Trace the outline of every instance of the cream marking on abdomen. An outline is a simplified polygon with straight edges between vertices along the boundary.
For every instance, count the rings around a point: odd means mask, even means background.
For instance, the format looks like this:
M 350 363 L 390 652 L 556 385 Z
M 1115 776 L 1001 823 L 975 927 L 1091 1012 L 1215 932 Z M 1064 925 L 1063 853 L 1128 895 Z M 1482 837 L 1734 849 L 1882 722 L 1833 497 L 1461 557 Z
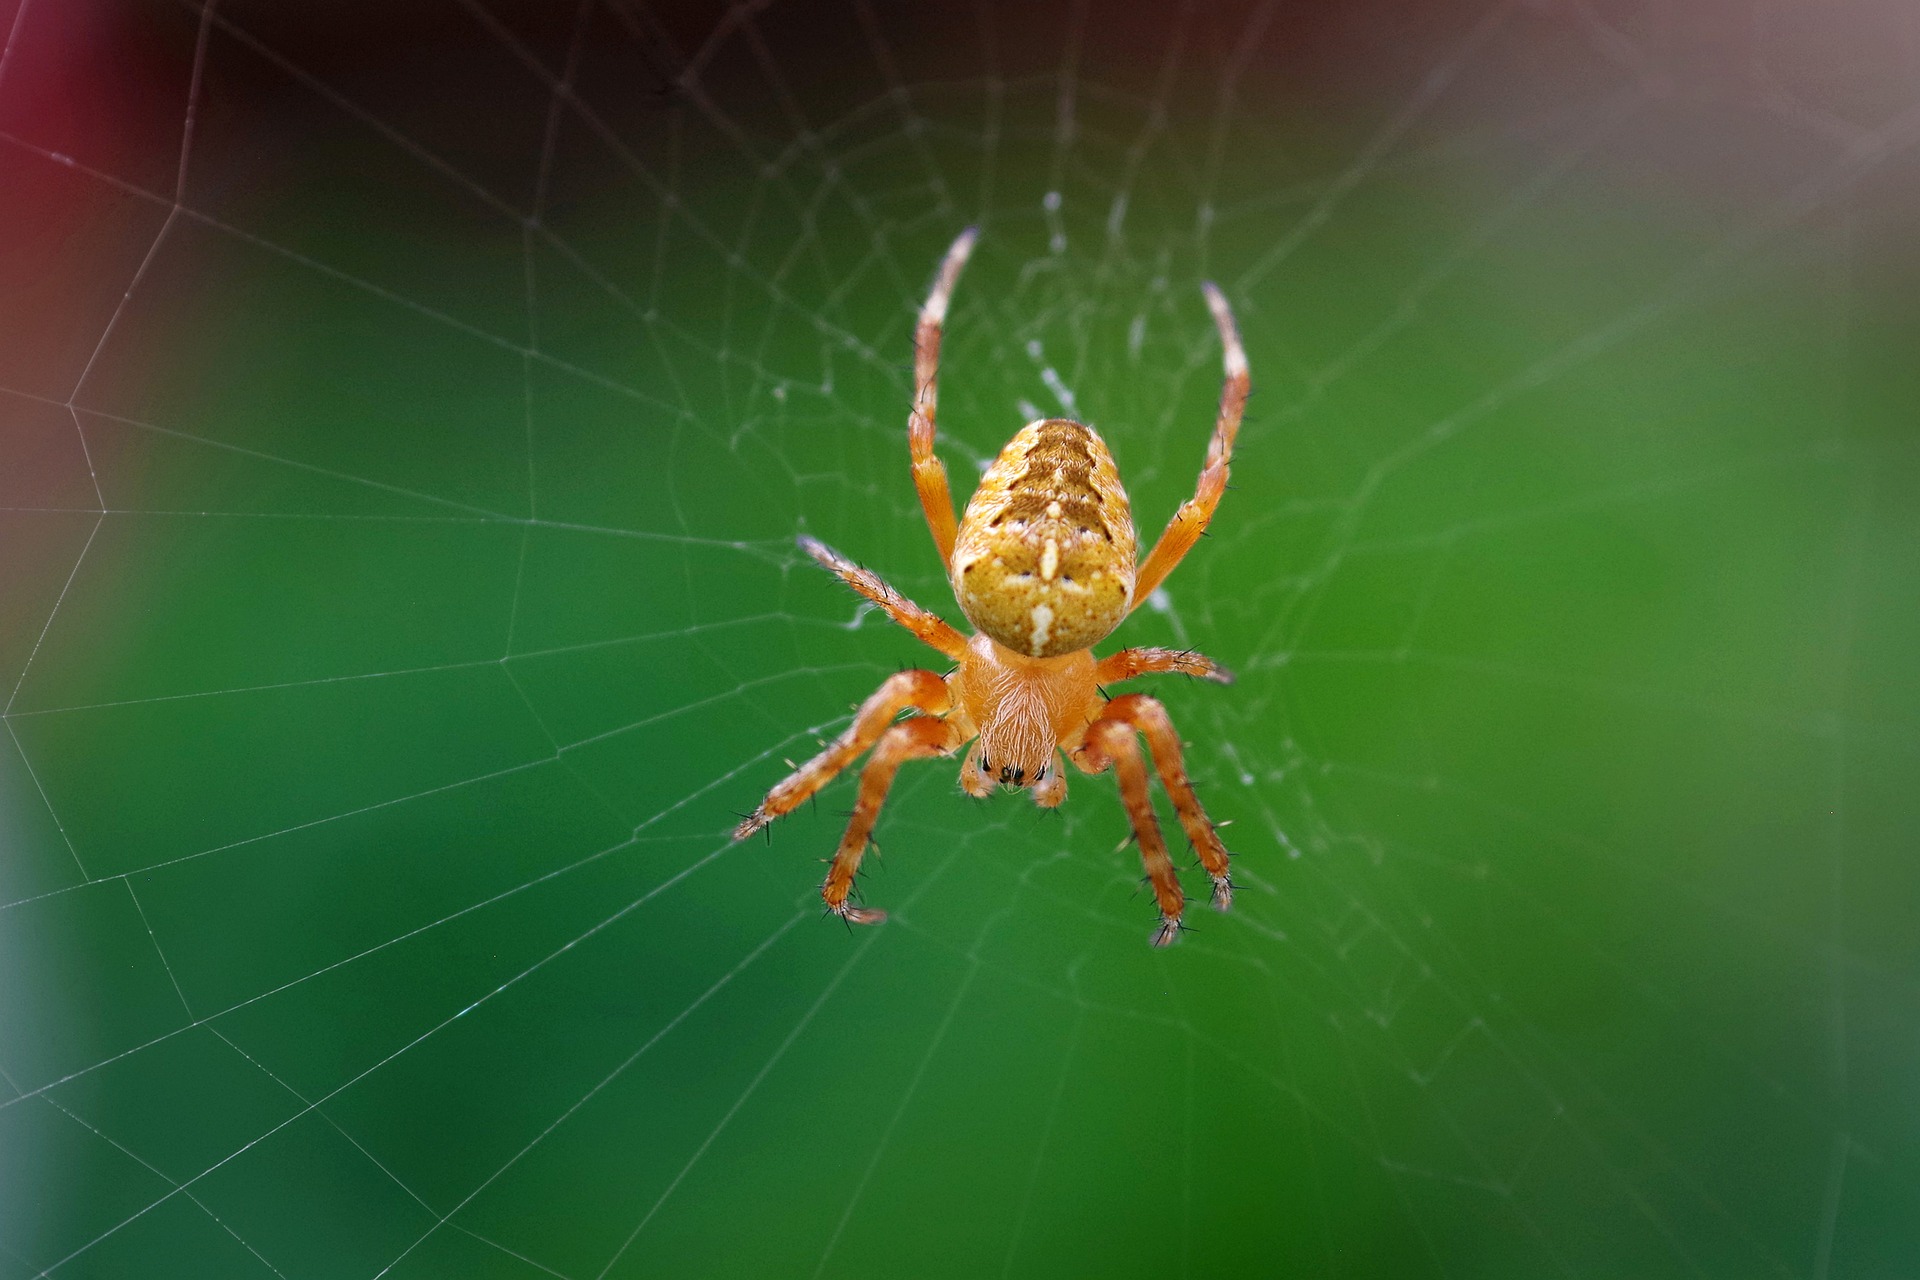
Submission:
M 1053 610 L 1045 604 L 1039 604 L 1034 606 L 1031 612 L 1032 626 L 1031 645 L 1033 657 L 1043 656 L 1049 639 L 1054 618 Z

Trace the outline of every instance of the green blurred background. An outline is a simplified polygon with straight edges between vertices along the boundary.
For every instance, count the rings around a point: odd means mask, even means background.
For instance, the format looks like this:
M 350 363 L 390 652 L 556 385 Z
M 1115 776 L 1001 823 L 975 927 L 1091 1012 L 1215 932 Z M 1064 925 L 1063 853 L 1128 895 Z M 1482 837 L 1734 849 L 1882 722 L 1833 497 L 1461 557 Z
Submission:
M 0 1048 L 0 1276 L 1920 1276 L 1920 450 L 1916 446 L 1920 25 L 1906 4 L 847 5 L 650 3 L 0 4 Z M 948 328 L 940 425 L 960 491 L 1026 417 L 1070 411 L 1109 438 L 1148 533 L 1191 491 L 1210 425 L 1220 360 L 1197 284 L 1218 279 L 1240 313 L 1258 390 L 1214 534 L 1112 642 L 1195 645 L 1241 673 L 1238 685 L 1160 684 L 1246 889 L 1164 952 L 1110 780 L 1077 778 L 1061 813 L 959 795 L 950 762 L 902 773 L 865 891 L 893 920 L 849 936 L 813 897 L 851 786 L 736 848 L 731 823 L 891 670 L 930 659 L 795 551 L 810 530 L 956 620 L 909 485 L 904 435 L 913 313 L 941 249 L 968 222 L 984 228 Z

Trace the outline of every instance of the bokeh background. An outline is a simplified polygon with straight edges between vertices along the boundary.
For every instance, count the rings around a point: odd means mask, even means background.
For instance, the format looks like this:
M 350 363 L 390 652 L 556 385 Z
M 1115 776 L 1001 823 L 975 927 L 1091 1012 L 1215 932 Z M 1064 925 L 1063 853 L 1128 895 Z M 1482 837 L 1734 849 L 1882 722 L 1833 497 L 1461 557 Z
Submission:
M 416 0 L 311 4 L 0 0 L 0 1277 L 1070 1276 L 1920 1276 L 1920 374 L 1920 17 L 1895 0 L 1564 0 L 1298 5 Z M 850 936 L 812 896 L 851 787 L 734 848 L 732 821 L 888 672 L 929 659 L 795 551 L 810 530 L 954 618 L 905 467 L 911 319 L 941 249 L 969 222 L 984 229 L 949 325 L 940 425 L 960 490 L 1025 418 L 1071 412 L 1110 439 L 1148 532 L 1191 490 L 1210 426 L 1220 360 L 1197 284 L 1217 279 L 1240 313 L 1258 390 L 1214 534 L 1113 642 L 1195 645 L 1240 672 L 1238 685 L 1161 684 L 1245 886 L 1234 911 L 1153 952 L 1152 911 L 1109 779 L 1078 779 L 1057 816 L 1012 795 L 968 802 L 944 762 L 902 774 L 864 890 L 893 920 Z

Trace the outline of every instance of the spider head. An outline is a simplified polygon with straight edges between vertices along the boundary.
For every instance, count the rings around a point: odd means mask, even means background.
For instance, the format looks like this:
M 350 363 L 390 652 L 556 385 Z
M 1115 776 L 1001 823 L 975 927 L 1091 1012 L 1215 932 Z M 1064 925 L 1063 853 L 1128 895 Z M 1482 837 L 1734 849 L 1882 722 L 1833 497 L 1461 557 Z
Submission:
M 1096 702 L 1095 662 L 1087 650 L 1052 658 L 1030 658 L 1008 649 L 986 634 L 968 640 L 967 650 L 948 685 L 959 711 L 977 727 L 977 739 L 961 771 L 963 788 L 974 796 L 986 796 L 997 786 L 1038 789 L 1045 794 L 1065 794 L 1059 776 L 1059 745 L 1081 729 L 1088 717 L 1088 707 Z
M 991 757 L 984 748 L 976 758 L 975 766 L 980 794 L 984 794 L 997 784 L 1018 789 L 1041 784 L 1050 774 L 1050 765 L 1044 757 L 1037 763 Z
M 996 715 L 982 729 L 972 763 L 980 795 L 989 792 L 994 785 L 1020 789 L 1042 784 L 1055 770 L 1055 743 L 1043 701 L 1015 696 L 1003 700 Z
M 1026 769 L 1021 766 L 1001 763 L 998 767 L 997 780 L 1000 784 L 1021 787 L 1027 785 Z M 993 776 L 990 768 L 983 760 L 982 772 Z M 1044 766 L 1040 766 L 1035 781 L 1039 780 L 1038 774 L 1044 774 Z

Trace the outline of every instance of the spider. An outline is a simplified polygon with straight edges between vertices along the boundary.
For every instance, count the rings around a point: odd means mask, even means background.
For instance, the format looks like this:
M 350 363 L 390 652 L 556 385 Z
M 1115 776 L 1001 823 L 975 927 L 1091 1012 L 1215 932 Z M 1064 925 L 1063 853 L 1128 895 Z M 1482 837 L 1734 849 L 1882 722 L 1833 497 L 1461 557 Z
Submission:
M 912 475 L 928 526 L 960 608 L 978 632 L 970 638 L 818 540 L 802 535 L 801 548 L 908 631 L 957 665 L 947 676 L 912 668 L 891 676 L 861 705 L 847 730 L 773 788 L 733 834 L 742 840 L 799 806 L 870 748 L 854 809 L 821 891 L 827 909 L 849 923 L 878 924 L 887 914 L 849 901 L 863 852 L 897 770 L 906 760 L 951 755 L 972 743 L 960 770 L 964 792 L 984 798 L 999 784 L 1031 790 L 1036 805 L 1053 809 L 1065 800 L 1066 782 L 1059 755 L 1089 775 L 1112 769 L 1160 911 L 1152 943 L 1166 946 L 1180 933 L 1184 898 L 1155 815 L 1136 735 L 1145 736 L 1159 776 L 1212 883 L 1212 906 L 1224 912 L 1233 900 L 1228 853 L 1183 771 L 1181 741 L 1161 702 L 1142 693 L 1104 699 L 1100 686 L 1149 674 L 1176 672 L 1231 684 L 1231 674 L 1200 653 L 1159 648 L 1126 648 L 1097 660 L 1090 652 L 1166 578 L 1206 530 L 1228 480 L 1230 455 L 1250 390 L 1249 366 L 1227 301 L 1211 282 L 1202 286 L 1223 345 L 1225 378 L 1214 432 L 1193 499 L 1182 504 L 1145 560 L 1140 563 L 1128 499 L 1109 449 L 1094 428 L 1062 417 L 1033 421 L 1013 436 L 984 475 L 956 527 L 948 475 L 934 451 L 937 361 L 949 301 L 979 233 L 969 227 L 950 246 L 919 317 L 915 339 L 915 395 L 908 431 Z

